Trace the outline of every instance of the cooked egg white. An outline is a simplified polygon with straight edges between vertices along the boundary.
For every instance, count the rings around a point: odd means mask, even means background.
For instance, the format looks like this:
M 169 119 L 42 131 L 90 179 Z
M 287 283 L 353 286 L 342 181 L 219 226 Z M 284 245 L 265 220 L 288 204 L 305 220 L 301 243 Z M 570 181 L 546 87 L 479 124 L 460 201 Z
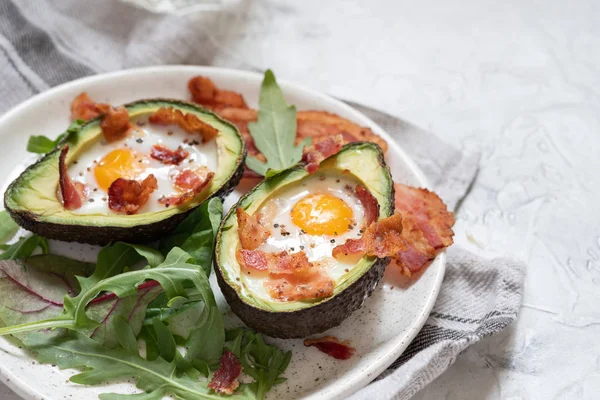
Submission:
M 69 165 L 69 175 L 74 181 L 85 183 L 89 193 L 87 200 L 82 207 L 72 212 L 80 214 L 108 214 L 113 212 L 108 208 L 108 188 L 113 181 L 120 177 L 128 179 L 142 180 L 152 173 L 157 178 L 158 188 L 151 195 L 148 201 L 137 213 L 160 211 L 166 206 L 157 202 L 160 197 L 180 194 L 173 184 L 173 180 L 180 170 L 193 169 L 206 165 L 212 172 L 217 170 L 217 147 L 215 139 L 203 144 L 199 135 L 190 135 L 175 125 L 165 126 L 148 123 L 146 116 L 131 120 L 137 129 L 122 140 L 107 143 L 102 139 L 95 143 Z M 150 157 L 152 146 L 160 144 L 174 151 L 180 146 L 190 154 L 178 165 L 166 165 Z
M 318 173 L 274 193 L 258 210 L 262 215 L 261 220 L 271 234 L 267 241 L 257 249 L 267 252 L 276 253 L 286 250 L 291 253 L 306 251 L 308 260 L 323 268 L 331 278 L 337 281 L 354 266 L 360 257 L 338 260 L 332 257 L 333 248 L 344 243 L 351 238 L 356 239 L 361 237 L 366 225 L 364 208 L 354 192 L 357 182 L 344 174 L 323 175 Z M 244 273 L 242 276 L 245 284 L 252 294 L 273 301 L 264 287 L 265 274 Z

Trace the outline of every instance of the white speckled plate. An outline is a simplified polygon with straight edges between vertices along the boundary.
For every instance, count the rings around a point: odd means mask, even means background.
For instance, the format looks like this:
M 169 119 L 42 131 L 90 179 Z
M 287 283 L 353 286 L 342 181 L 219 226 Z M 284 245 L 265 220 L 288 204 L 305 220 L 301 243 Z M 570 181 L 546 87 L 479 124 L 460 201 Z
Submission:
M 409 282 L 388 268 L 384 281 L 364 306 L 341 325 L 326 333 L 351 342 L 357 350 L 355 357 L 345 361 L 337 361 L 313 348 L 305 348 L 300 340 L 275 340 L 280 347 L 294 351 L 292 361 L 286 373 L 288 380 L 274 389 L 268 397 L 272 399 L 300 398 L 321 399 L 345 398 L 367 384 L 398 358 L 424 324 L 436 299 L 445 270 L 445 255 L 441 254 L 417 279 Z M 0 137 L 3 149 L 0 161 L 0 171 L 6 171 L 4 188 L 34 159 L 24 150 L 29 135 L 57 136 L 69 124 L 69 104 L 79 92 L 86 91 L 97 101 L 119 104 L 143 98 L 162 97 L 188 99 L 187 82 L 190 77 L 201 74 L 212 78 L 218 86 L 239 91 L 255 107 L 262 78 L 260 74 L 215 68 L 188 66 L 166 66 L 125 71 L 90 77 L 65 84 L 34 97 L 13 109 L 0 118 Z M 2 381 L 24 398 L 33 399 L 95 398 L 99 393 L 110 391 L 133 393 L 138 391 L 129 383 L 117 383 L 101 387 L 85 387 L 70 383 L 67 378 L 75 371 L 61 371 L 51 366 L 38 364 L 26 352 L 0 337 L 0 373 Z M 301 109 L 324 110 L 341 115 L 361 125 L 369 127 L 389 143 L 389 151 L 386 158 L 396 181 L 417 186 L 428 186 L 424 176 L 396 142 L 369 118 L 341 102 L 319 93 L 285 82 L 280 82 L 288 101 Z M 97 247 L 53 242 L 52 249 L 73 257 L 94 261 Z M 241 193 L 235 191 L 226 201 L 226 208 L 232 205 Z M 213 287 L 222 307 L 226 305 L 213 278 Z

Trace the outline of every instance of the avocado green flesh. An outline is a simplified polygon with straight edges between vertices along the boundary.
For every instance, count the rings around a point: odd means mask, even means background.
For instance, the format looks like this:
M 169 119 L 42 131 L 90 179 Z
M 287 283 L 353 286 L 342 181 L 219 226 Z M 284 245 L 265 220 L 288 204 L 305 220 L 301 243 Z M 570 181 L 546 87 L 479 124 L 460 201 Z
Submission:
M 338 313 L 347 314 L 342 319 L 358 308 L 366 296 L 371 293 L 381 276 L 388 260 L 379 260 L 373 257 L 363 257 L 346 273 L 337 280 L 333 295 L 328 298 L 309 301 L 286 301 L 269 300 L 249 292 L 243 284 L 244 280 L 235 256 L 236 251 L 239 247 L 238 227 L 235 211 L 236 207 L 242 207 L 251 215 L 259 210 L 265 202 L 289 185 L 297 185 L 310 176 L 302 164 L 263 181 L 235 205 L 223 221 L 217 240 L 216 256 L 219 282 L 224 293 L 233 309 L 247 324 L 272 336 L 285 337 L 297 337 L 298 332 L 305 334 L 310 331 L 310 324 L 320 331 L 329 324 L 312 321 L 302 330 L 291 321 L 278 323 L 276 318 L 281 318 L 282 313 L 289 315 L 306 312 L 306 315 L 317 315 L 330 308 Z M 323 162 L 317 174 L 343 175 L 357 181 L 371 192 L 380 205 L 380 219 L 393 215 L 393 183 L 379 147 L 372 143 L 353 143 L 343 147 L 341 151 Z M 332 301 L 340 296 L 346 297 L 347 308 L 338 300 Z M 329 319 L 338 325 L 341 321 L 338 316 Z M 280 328 L 270 328 L 260 327 L 266 323 Z M 305 319 L 301 325 L 308 323 Z M 288 326 L 294 330 L 287 331 Z M 353 293 L 346 293 L 349 289 Z
M 192 104 L 180 101 L 157 99 L 139 101 L 126 106 L 131 119 L 150 115 L 162 107 L 172 107 L 186 113 L 192 113 L 219 130 L 216 140 L 217 148 L 217 169 L 210 185 L 192 200 L 181 205 L 162 209 L 158 211 L 126 215 L 114 213 L 103 213 L 83 214 L 66 210 L 57 196 L 59 176 L 58 165 L 60 149 L 64 143 L 69 143 L 69 150 L 66 161 L 67 165 L 103 138 L 99 119 L 92 120 L 84 125 L 78 132 L 71 135 L 60 145 L 22 173 L 9 187 L 5 195 L 5 207 L 17 222 L 25 228 L 41 234 L 38 230 L 52 238 L 81 241 L 92 243 L 98 242 L 93 236 L 99 231 L 89 232 L 89 241 L 84 233 L 78 234 L 76 239 L 71 239 L 51 230 L 67 226 L 120 228 L 104 235 L 107 240 L 121 240 L 125 237 L 137 237 L 133 232 L 125 233 L 125 229 L 154 225 L 152 229 L 142 229 L 145 239 L 155 231 L 161 231 L 156 224 L 170 219 L 195 208 L 209 197 L 230 191 L 239 181 L 245 155 L 245 145 L 235 126 L 204 109 Z M 36 229 L 38 224 L 50 224 L 42 229 Z M 107 237 L 115 234 L 118 237 Z

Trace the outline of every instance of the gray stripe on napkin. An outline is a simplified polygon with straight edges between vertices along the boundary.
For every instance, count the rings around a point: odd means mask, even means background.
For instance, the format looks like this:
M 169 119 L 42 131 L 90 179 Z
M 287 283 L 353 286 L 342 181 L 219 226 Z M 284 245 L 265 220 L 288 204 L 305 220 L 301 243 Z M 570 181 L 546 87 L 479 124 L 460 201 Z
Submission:
M 75 14 L 82 11 L 82 4 L 75 0 L 61 2 L 60 7 L 46 0 L 18 1 L 20 8 L 12 4 L 18 0 L 3 0 L 0 6 L 0 113 L 47 87 L 95 73 L 130 65 L 150 65 L 227 59 L 230 66 L 247 65 L 244 61 L 230 57 L 194 24 L 174 16 L 161 16 L 115 1 L 89 3 L 86 7 L 102 7 L 102 13 L 94 20 L 94 12 L 87 13 L 85 24 L 75 18 Z M 446 275 L 437 301 L 424 327 L 399 359 L 371 384 L 354 394 L 352 399 L 407 399 L 434 379 L 453 363 L 460 352 L 485 336 L 499 332 L 515 320 L 521 299 L 524 265 L 509 259 L 483 259 L 455 246 L 449 249 Z M 466 154 L 432 134 L 398 118 L 361 105 L 351 104 L 376 122 L 396 139 L 425 173 L 433 187 L 453 210 L 459 205 L 476 176 L 479 154 Z M 87 39 L 68 41 L 68 52 L 53 41 L 52 37 L 70 38 L 74 28 L 64 24 L 70 19 L 77 25 L 77 34 Z M 83 44 L 97 43 L 103 51 L 86 48 Z M 59 23 L 48 15 L 61 16 Z M 144 40 L 144 34 L 150 34 L 151 40 Z M 103 66 L 94 70 L 87 65 Z

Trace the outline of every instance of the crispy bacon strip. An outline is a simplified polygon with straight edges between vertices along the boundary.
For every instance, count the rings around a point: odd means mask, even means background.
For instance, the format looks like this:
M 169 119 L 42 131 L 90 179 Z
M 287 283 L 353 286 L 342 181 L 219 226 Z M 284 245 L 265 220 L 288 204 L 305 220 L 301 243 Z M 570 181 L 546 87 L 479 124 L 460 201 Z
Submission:
M 254 250 L 264 243 L 270 236 L 270 232 L 265 229 L 261 224 L 260 218 L 260 214 L 250 215 L 247 213 L 241 207 L 236 209 L 236 213 L 238 224 L 238 233 L 241 245 L 243 249 Z
M 119 178 L 112 183 L 108 190 L 109 208 L 114 211 L 129 214 L 127 215 L 135 214 L 148 200 L 151 193 L 158 188 L 157 181 L 154 175 L 151 174 L 141 182 Z
M 205 142 L 212 140 L 218 135 L 218 130 L 209 124 L 201 120 L 195 115 L 192 113 L 183 114 L 182 111 L 170 107 L 168 108 L 161 108 L 159 109 L 149 117 L 150 123 L 161 125 L 170 125 L 175 124 L 188 133 L 193 134 L 198 134 L 202 137 L 202 141 Z
M 421 189 L 395 183 L 395 208 L 404 214 L 402 235 L 407 248 L 398 252 L 395 257 L 396 263 L 405 275 L 410 276 L 425 267 L 440 252 L 453 243 L 453 234 L 452 227 L 455 221 L 453 213 L 448 211 L 446 206 L 436 194 L 426 189 Z
M 129 118 L 129 114 L 126 108 L 121 106 L 116 108 L 109 106 L 100 123 L 103 135 L 106 141 L 110 143 L 125 138 L 133 126 L 130 122 Z
M 107 112 L 110 107 L 110 105 L 102 103 L 96 103 L 86 92 L 82 92 L 72 101 L 71 106 L 71 121 L 79 120 L 77 119 L 87 121 L 95 118 Z
M 192 95 L 193 101 L 215 110 L 232 107 L 237 108 L 247 108 L 247 105 L 243 97 L 238 93 L 230 91 L 219 90 L 209 78 L 200 76 L 195 76 L 188 83 L 188 89 Z
M 311 174 L 317 171 L 321 162 L 330 156 L 335 154 L 340 151 L 344 143 L 344 140 L 341 134 L 339 134 L 304 148 L 302 160 L 306 163 L 306 170 Z
M 264 252 L 256 250 L 239 249 L 236 253 L 236 258 L 238 262 L 243 269 L 250 270 L 254 270 L 260 272 L 267 271 L 269 268 L 269 260 Z
M 203 168 L 199 168 L 194 171 L 190 170 L 184 170 L 180 172 L 175 179 L 175 186 L 176 186 L 185 191 L 183 194 L 176 196 L 163 197 L 159 198 L 158 202 L 167 206 L 176 206 L 192 200 L 195 196 L 203 191 L 211 182 L 215 174 L 205 167 Z
M 242 371 L 242 365 L 235 355 L 230 350 L 225 350 L 221 356 L 219 369 L 213 373 L 213 377 L 209 383 L 208 387 L 218 393 L 223 394 L 231 395 L 239 386 L 238 378 Z
M 365 211 L 366 225 L 369 226 L 373 222 L 377 220 L 379 216 L 379 203 L 371 193 L 367 189 L 360 185 L 357 185 L 355 189 L 355 193 L 357 197 L 361 203 Z
M 249 155 L 256 156 L 260 161 L 265 161 L 264 157 L 255 146 L 248 129 L 248 123 L 257 120 L 257 111 L 249 108 L 241 95 L 233 92 L 220 91 L 209 78 L 199 76 L 191 79 L 187 85 L 193 97 L 193 101 L 212 109 L 224 118 L 232 122 L 237 126 L 245 140 Z M 369 141 L 377 143 L 385 153 L 388 147 L 386 142 L 368 128 L 362 127 L 334 114 L 320 111 L 298 111 L 297 116 L 297 135 L 295 143 L 298 144 L 307 137 L 311 137 L 313 145 L 340 134 L 343 140 L 342 144 L 360 141 Z M 244 177 L 256 177 L 258 176 L 247 168 L 244 173 Z
M 258 250 L 239 249 L 236 253 L 236 257 L 242 268 L 247 271 L 268 272 L 270 278 L 264 281 L 264 285 L 272 298 L 282 301 L 294 301 L 304 299 L 315 299 L 328 297 L 332 295 L 336 283 L 320 268 L 309 262 L 305 252 L 303 251 L 291 254 L 286 251 L 278 253 L 268 253 Z
M 78 182 L 73 182 L 68 173 L 68 169 L 66 163 L 66 157 L 70 146 L 66 143 L 59 155 L 59 192 L 65 209 L 72 210 L 80 208 L 87 197 L 85 193 L 85 184 Z
M 337 258 L 351 254 L 364 254 L 380 258 L 389 257 L 406 248 L 404 241 L 401 236 L 402 228 L 402 218 L 400 214 L 395 214 L 380 221 L 371 223 L 366 229 L 361 239 L 348 239 L 344 244 L 337 246 L 333 249 L 332 255 Z
M 189 156 L 189 153 L 180 146 L 174 151 L 161 144 L 157 144 L 152 147 L 150 156 L 164 164 L 169 165 L 179 165 L 183 160 Z
M 319 350 L 336 359 L 342 360 L 346 360 L 352 357 L 356 350 L 348 344 L 350 343 L 346 341 L 342 342 L 338 338 L 331 336 L 325 336 L 320 338 L 304 339 L 304 346 L 308 347 L 315 346 Z

